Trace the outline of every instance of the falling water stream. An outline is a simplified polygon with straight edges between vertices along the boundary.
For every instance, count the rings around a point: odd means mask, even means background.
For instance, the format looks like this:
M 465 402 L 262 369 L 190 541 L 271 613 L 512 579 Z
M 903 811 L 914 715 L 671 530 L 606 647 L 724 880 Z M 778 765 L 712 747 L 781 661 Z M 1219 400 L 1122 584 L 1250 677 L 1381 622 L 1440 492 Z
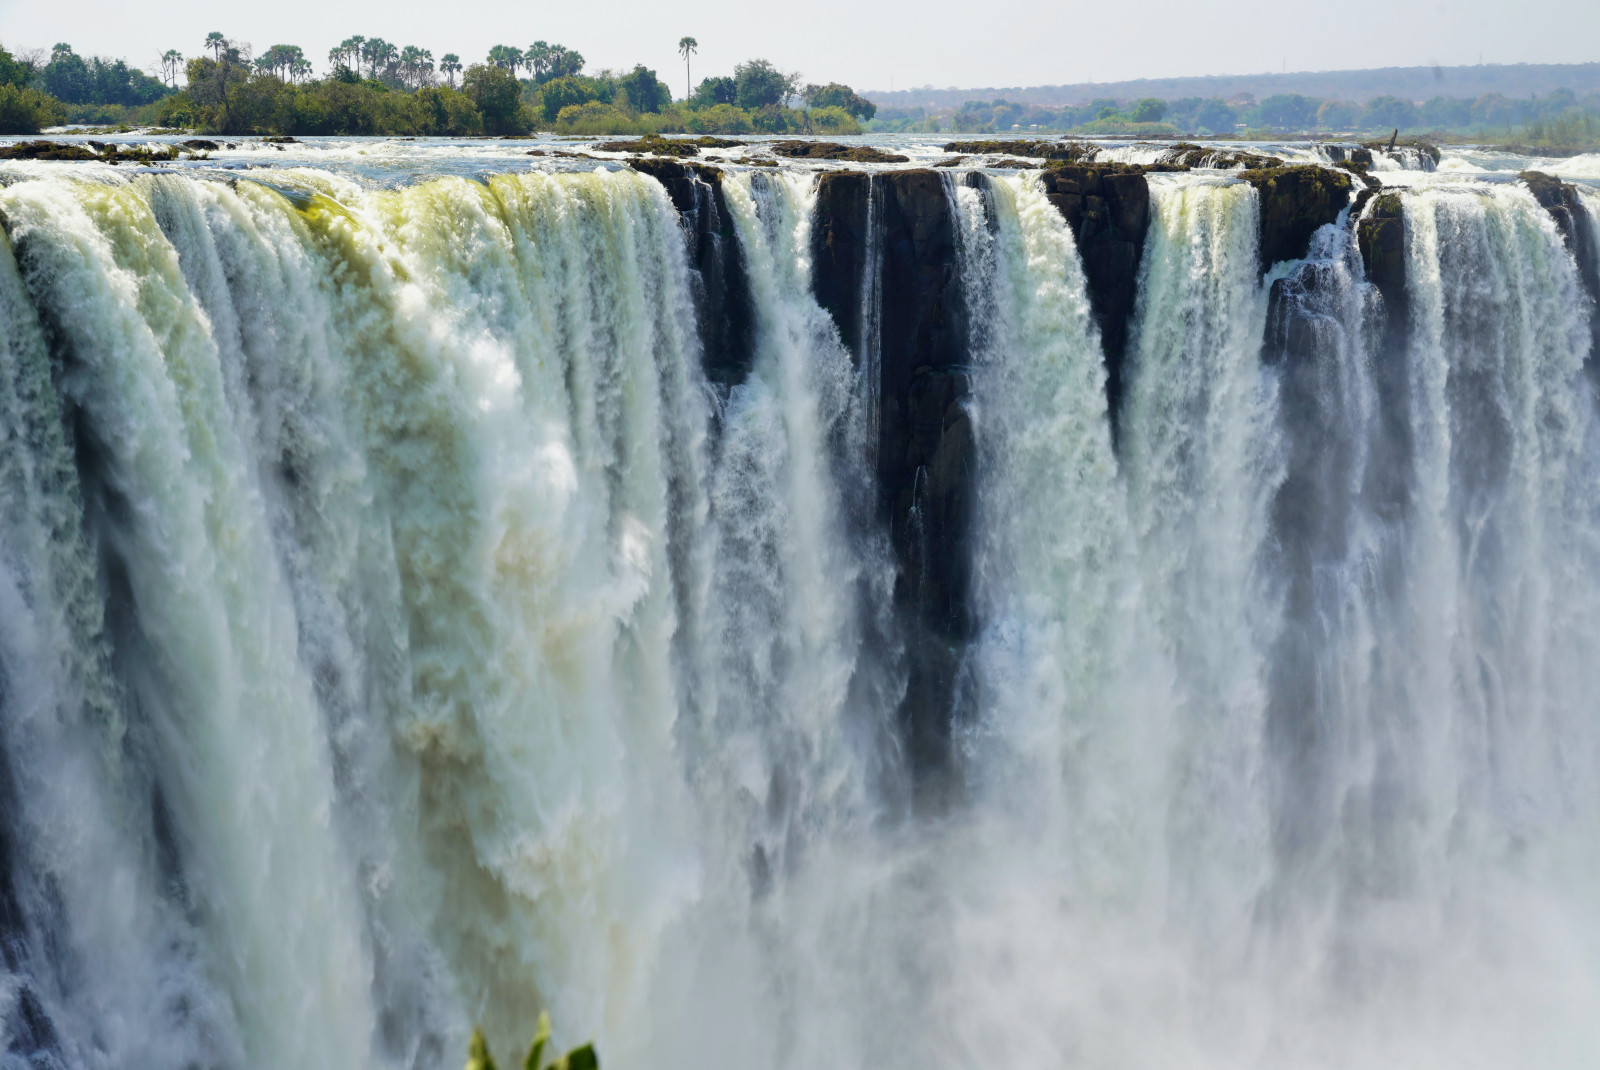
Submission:
M 1364 276 L 1351 218 L 1318 232 L 1305 259 L 1261 273 L 1256 190 L 1221 173 L 1156 174 L 1114 445 L 1099 338 L 1073 236 L 1031 173 L 949 175 L 973 428 L 973 616 L 950 713 L 957 789 L 943 806 L 914 806 L 896 711 L 908 685 L 894 602 L 896 559 L 875 497 L 880 239 L 872 232 L 855 354 L 812 295 L 813 173 L 731 169 L 722 180 L 755 311 L 747 376 L 719 391 L 704 377 L 693 274 L 677 214 L 660 184 L 631 170 L 431 177 L 382 189 L 315 167 L 189 175 L 47 165 L 10 174 L 0 197 L 0 935 L 5 1068 L 456 1066 L 474 1022 L 508 1053 L 549 1007 L 561 1042 L 595 1038 L 609 1067 L 1589 1067 L 1600 1058 L 1600 460 L 1587 295 L 1563 234 L 1522 184 L 1426 183 L 1404 189 L 1406 305 L 1388 308 Z M 1274 300 L 1299 318 L 1279 334 Z

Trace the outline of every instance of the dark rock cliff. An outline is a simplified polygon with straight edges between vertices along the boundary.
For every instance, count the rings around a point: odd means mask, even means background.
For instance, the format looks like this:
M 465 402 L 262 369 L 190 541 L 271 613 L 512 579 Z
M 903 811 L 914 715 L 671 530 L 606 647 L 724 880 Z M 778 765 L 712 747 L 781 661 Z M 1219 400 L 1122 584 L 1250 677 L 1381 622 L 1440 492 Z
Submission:
M 962 288 L 952 184 L 987 185 L 983 174 L 912 169 L 875 173 L 840 171 L 819 175 L 811 244 L 814 294 L 858 362 L 876 360 L 878 415 L 875 500 L 899 567 L 893 604 L 905 654 L 906 685 L 899 724 L 913 781 L 923 804 L 936 805 L 953 787 L 949 750 L 960 663 L 974 628 L 971 602 L 975 445 L 970 411 L 969 328 Z M 1146 172 L 1182 169 L 1170 164 L 1143 166 L 1052 162 L 1040 177 L 1047 195 L 1074 234 L 1104 350 L 1114 434 L 1122 397 L 1126 348 L 1152 209 Z M 748 372 L 753 316 L 743 264 L 722 195 L 720 171 L 687 161 L 639 159 L 632 166 L 659 179 L 682 215 L 693 262 L 701 279 L 700 307 L 708 376 L 725 391 Z M 1351 179 L 1345 174 L 1315 167 L 1271 167 L 1240 172 L 1259 192 L 1261 265 L 1305 256 L 1314 231 L 1335 220 L 1350 201 Z M 1372 278 L 1403 309 L 1403 232 L 1396 199 L 1365 214 L 1359 231 Z M 1275 329 L 1288 350 L 1314 349 L 1306 298 L 1317 286 L 1309 273 L 1295 296 L 1275 292 Z
M 880 287 L 878 331 L 879 384 L 878 493 L 900 569 L 894 597 L 906 648 L 908 679 L 900 716 L 912 769 L 923 791 L 941 791 L 948 757 L 952 697 L 960 656 L 971 631 L 969 549 L 973 439 L 968 415 L 967 328 L 958 272 L 955 221 L 945 175 L 920 168 L 871 176 L 844 173 L 821 176 L 813 233 L 814 287 L 820 303 L 833 314 L 848 345 L 859 352 L 863 285 Z M 878 277 L 865 277 L 874 260 Z M 875 240 L 878 257 L 867 255 Z
M 812 231 L 813 287 L 818 302 L 832 317 L 848 350 L 860 359 L 862 338 L 863 286 L 872 250 L 880 240 L 878 212 L 873 212 L 875 196 L 881 202 L 881 185 L 876 191 L 872 174 L 860 171 L 836 171 L 817 176 L 817 198 Z
M 1536 199 L 1553 218 L 1576 262 L 1581 281 L 1590 299 L 1591 349 L 1587 367 L 1593 374 L 1600 368 L 1600 250 L 1597 245 L 1588 207 L 1575 187 L 1543 172 L 1529 171 L 1519 175 Z
M 1104 165 L 1061 165 L 1046 171 L 1042 178 L 1048 199 L 1057 207 L 1075 238 L 1084 270 L 1091 307 L 1100 331 L 1107 378 L 1107 403 L 1115 438 L 1124 383 L 1124 361 L 1130 321 L 1135 305 L 1139 272 L 1150 218 L 1150 197 L 1143 167 L 1108 164 Z
M 700 326 L 706 375 L 722 394 L 747 376 L 754 351 L 753 339 L 754 309 L 742 253 L 721 187 L 721 169 L 677 160 L 644 158 L 630 161 L 631 168 L 656 178 L 666 190 L 687 232 L 690 262 L 697 279 L 694 297 Z
M 1347 173 L 1313 165 L 1266 168 L 1242 171 L 1238 177 L 1257 188 L 1260 204 L 1259 238 L 1260 248 L 1260 269 L 1264 272 L 1276 263 L 1305 257 L 1312 236 L 1320 227 L 1334 222 L 1350 203 L 1351 179 Z
M 1406 281 L 1406 233 L 1401 193 L 1362 191 L 1353 209 L 1358 247 L 1366 278 L 1379 291 L 1379 327 L 1373 371 L 1379 406 L 1380 434 L 1376 451 L 1367 468 L 1374 483 L 1370 493 L 1381 511 L 1393 515 L 1407 508 L 1408 484 L 1404 474 L 1410 470 L 1412 454 L 1408 360 L 1410 305 Z

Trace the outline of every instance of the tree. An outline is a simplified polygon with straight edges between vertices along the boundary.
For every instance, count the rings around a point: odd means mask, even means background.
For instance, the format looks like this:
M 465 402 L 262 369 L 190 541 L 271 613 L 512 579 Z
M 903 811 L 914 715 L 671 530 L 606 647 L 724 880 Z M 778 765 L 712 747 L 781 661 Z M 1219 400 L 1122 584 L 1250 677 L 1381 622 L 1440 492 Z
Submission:
M 659 113 L 663 105 L 670 102 L 670 91 L 663 92 L 663 87 L 657 78 L 656 73 L 640 64 L 635 66 L 631 72 L 619 80 L 618 84 L 626 92 L 629 105 L 637 112 Z
M 215 31 L 208 33 L 205 42 L 205 47 L 213 51 L 215 60 L 220 63 L 223 49 L 228 46 L 228 42 L 222 33 Z
M 381 71 L 386 71 L 389 64 L 393 62 L 397 55 L 396 46 L 380 38 L 369 38 L 363 47 L 363 54 L 369 69 L 369 77 L 377 81 Z
M 542 84 L 552 79 L 577 76 L 583 68 L 585 58 L 579 53 L 559 44 L 551 45 L 543 41 L 534 41 L 523 58 L 537 83 Z
M 1300 94 L 1292 93 L 1271 95 L 1260 103 L 1257 116 L 1262 125 L 1278 130 L 1293 131 L 1307 129 L 1315 123 L 1320 101 Z
M 1164 99 L 1149 97 L 1138 100 L 1130 110 L 1129 117 L 1133 122 L 1144 123 L 1151 123 L 1160 122 L 1166 114 L 1167 104 Z
M 446 53 L 441 58 L 438 69 L 447 76 L 451 88 L 455 88 L 455 75 L 463 69 L 458 55 L 453 53 Z
M 258 71 L 292 82 L 298 78 L 303 70 L 308 71 L 309 66 L 300 47 L 286 44 L 276 44 L 267 49 L 256 61 Z
M 738 106 L 750 110 L 781 105 L 795 92 L 800 77 L 797 73 L 785 74 L 768 61 L 757 59 L 736 66 L 734 74 Z
M 467 68 L 463 81 L 463 91 L 471 98 L 483 117 L 485 132 L 493 134 L 524 133 L 531 127 L 531 118 L 521 104 L 521 86 L 512 74 L 504 68 L 489 64 L 478 64 Z
M 162 76 L 172 88 L 176 87 L 177 74 L 182 68 L 184 57 L 177 51 L 169 48 L 160 58 Z
M 18 59 L 0 45 L 0 85 L 6 85 L 18 88 L 25 88 L 31 83 L 34 73 L 32 66 L 25 61 Z
M 549 123 L 554 123 L 564 108 L 583 104 L 598 99 L 599 91 L 593 80 L 574 76 L 567 76 L 549 80 L 541 88 L 541 106 L 544 119 Z
M 50 60 L 41 73 L 46 91 L 57 99 L 66 103 L 94 103 L 94 81 L 87 65 L 82 58 L 76 55 L 69 44 L 59 43 L 53 47 Z
M 1360 107 L 1353 102 L 1337 100 L 1323 100 L 1319 106 L 1316 117 L 1316 125 L 1323 130 L 1345 130 L 1354 128 L 1359 117 Z
M 1237 114 L 1233 108 L 1222 99 L 1213 97 L 1202 102 L 1197 109 L 1195 115 L 1196 128 L 1216 133 L 1232 132 L 1237 122 Z
M 366 39 L 362 36 L 357 35 L 346 38 L 328 54 L 330 63 L 333 67 L 351 70 L 356 70 L 360 65 Z
M 517 68 L 523 65 L 524 59 L 524 54 L 522 50 L 512 46 L 502 45 L 495 45 L 489 51 L 487 57 L 488 62 L 497 67 L 508 70 L 514 78 Z
M 874 103 L 858 96 L 850 86 L 839 83 L 830 83 L 824 86 L 814 85 L 807 85 L 802 94 L 809 109 L 838 108 L 864 121 L 875 117 L 877 107 Z
M 416 89 L 432 80 L 434 65 L 431 51 L 414 46 L 405 46 L 399 53 L 398 68 L 401 80 L 409 88 Z
M 1372 98 L 1367 103 L 1362 116 L 1362 124 L 1369 129 L 1379 129 L 1386 128 L 1403 129 L 1417 125 L 1417 109 L 1408 101 L 1389 95 Z
M 686 90 L 685 99 L 690 98 L 692 81 L 690 70 L 690 56 L 697 51 L 698 43 L 694 37 L 685 36 L 681 38 L 678 44 L 678 50 L 685 60 L 686 68 Z
M 696 109 L 703 109 L 721 105 L 734 105 L 737 100 L 737 84 L 731 77 L 713 77 L 702 80 L 691 98 L 691 102 Z

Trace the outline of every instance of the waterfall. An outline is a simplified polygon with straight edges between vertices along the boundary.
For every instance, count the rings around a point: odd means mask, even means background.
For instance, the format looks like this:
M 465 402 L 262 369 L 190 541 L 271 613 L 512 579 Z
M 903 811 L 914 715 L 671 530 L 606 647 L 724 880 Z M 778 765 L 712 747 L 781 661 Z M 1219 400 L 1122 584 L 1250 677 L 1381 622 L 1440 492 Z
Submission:
M 184 174 L 41 165 L 0 185 L 0 1001 L 8 1067 L 455 1066 L 476 1023 L 507 1058 L 549 1007 L 561 1043 L 595 1038 L 606 1066 L 1421 1066 L 1588 1066 L 1599 1051 L 1600 732 L 1588 702 L 1600 689 L 1600 432 L 1592 380 L 1592 301 L 1570 239 L 1524 185 L 1465 182 L 1402 189 L 1404 299 L 1367 281 L 1358 235 L 1365 198 L 1315 235 L 1300 262 L 1262 265 L 1262 193 L 1220 173 L 1155 173 L 1116 414 L 1086 267 L 1059 203 L 1035 173 L 944 172 L 832 189 L 865 220 L 820 227 L 816 175 L 786 168 L 690 174 L 687 194 L 630 169 L 425 177 L 384 188 L 311 167 Z M 860 322 L 844 336 L 818 298 L 814 232 L 859 237 L 841 307 Z M 918 568 L 947 567 L 969 630 L 922 627 Z M 948 754 L 913 753 L 907 705 L 948 685 Z M 914 331 L 935 333 L 927 368 L 896 367 Z M 891 458 L 890 406 L 926 453 Z M 933 489 L 946 496 L 941 541 L 918 536 Z M 906 519 L 878 485 L 890 463 L 906 473 Z M 1600 196 L 1582 190 L 1585 225 L 1600 248 Z M 931 634 L 954 680 L 923 672 Z M 751 314 L 708 326 L 714 296 Z

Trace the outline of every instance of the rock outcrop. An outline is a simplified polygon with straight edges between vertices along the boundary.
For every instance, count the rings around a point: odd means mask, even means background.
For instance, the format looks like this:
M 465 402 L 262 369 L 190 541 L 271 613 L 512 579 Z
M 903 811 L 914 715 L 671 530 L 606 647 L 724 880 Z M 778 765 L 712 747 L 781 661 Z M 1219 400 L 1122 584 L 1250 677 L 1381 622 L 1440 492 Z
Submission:
M 1372 150 L 1362 146 L 1354 146 L 1335 144 L 1323 144 L 1319 146 L 1327 159 L 1335 163 L 1370 167 L 1373 161 Z
M 863 303 L 862 296 L 868 261 L 881 222 L 873 211 L 874 175 L 864 171 L 837 171 L 818 175 L 817 196 L 812 228 L 813 290 L 820 306 L 829 312 L 847 349 L 858 357 L 861 352 Z
M 1150 199 L 1145 167 L 1118 164 L 1054 165 L 1041 178 L 1048 198 L 1061 214 L 1074 235 L 1084 270 L 1091 307 L 1100 330 L 1107 375 L 1107 398 L 1114 436 L 1117 431 L 1124 380 L 1123 370 L 1129 324 L 1135 303 L 1139 271 L 1150 217 Z
M 792 158 L 830 160 L 867 163 L 909 163 L 909 157 L 885 152 L 867 145 L 850 145 L 815 141 L 789 140 L 769 143 L 766 147 L 779 156 Z
M 1064 142 L 1020 139 L 1016 140 L 978 140 L 949 142 L 943 146 L 943 151 L 973 155 L 1002 155 L 1068 162 L 1092 162 L 1099 150 L 1097 146 L 1083 142 Z
M 958 273 L 955 221 L 947 181 L 960 180 L 927 168 L 883 173 L 837 172 L 820 175 L 813 229 L 813 285 L 819 303 L 832 314 L 850 351 L 861 353 L 863 292 L 867 285 L 879 286 L 878 352 L 879 366 L 878 498 L 899 567 L 894 600 L 906 651 L 907 689 L 900 709 L 903 735 L 919 792 L 940 794 L 945 787 L 956 671 L 972 628 L 970 604 L 970 533 L 973 438 L 968 410 L 967 327 Z
M 1250 152 L 1243 150 L 1208 147 L 1190 143 L 1178 143 L 1161 154 L 1160 163 L 1187 168 L 1242 169 L 1264 169 L 1284 166 L 1280 158 Z
M 1590 319 L 1592 342 L 1588 365 L 1592 373 L 1600 368 L 1600 249 L 1597 245 L 1595 221 L 1591 221 L 1589 208 L 1575 187 L 1543 172 L 1529 171 L 1519 175 L 1540 204 L 1552 217 L 1574 257 L 1581 281 L 1590 298 Z
M 934 791 L 947 764 L 956 673 L 973 625 L 970 603 L 972 431 L 969 419 L 968 332 L 957 262 L 956 225 L 946 181 L 957 179 L 932 170 L 909 170 L 876 176 L 882 184 L 879 483 L 881 499 L 888 512 L 891 540 L 901 567 L 894 596 L 906 642 L 908 678 L 901 718 L 913 771 Z M 968 175 L 963 180 L 982 183 L 982 176 Z
M 81 143 L 65 143 L 37 140 L 0 147 L 0 160 L 89 161 L 108 163 L 114 165 L 125 163 L 144 165 L 177 160 L 180 156 L 178 146 L 170 145 L 163 148 L 153 148 L 142 144 L 124 147 L 111 143 L 92 141 Z
M 689 257 L 696 274 L 695 303 L 701 330 L 704 366 L 708 379 L 723 394 L 747 376 L 754 351 L 754 307 L 742 254 L 722 189 L 722 171 L 714 167 L 668 159 L 639 158 L 628 162 L 633 169 L 656 178 L 666 190 L 689 237 Z
M 1397 300 L 1403 300 L 1405 289 L 1405 233 L 1401 198 L 1399 193 L 1392 192 L 1379 194 L 1371 199 L 1357 225 L 1358 243 L 1367 277 L 1379 290 L 1388 306 L 1392 307 Z
M 1321 227 L 1334 222 L 1350 203 L 1351 179 L 1347 173 L 1313 165 L 1301 165 L 1245 170 L 1238 176 L 1258 190 L 1260 204 L 1259 238 L 1260 267 L 1263 272 L 1278 262 L 1298 259 L 1305 256 L 1312 234 Z
M 594 148 L 601 151 L 638 153 L 674 157 L 697 156 L 702 148 L 727 148 L 745 145 L 746 141 L 716 138 L 708 135 L 697 138 L 668 138 L 658 134 L 647 134 L 637 139 L 597 143 Z

